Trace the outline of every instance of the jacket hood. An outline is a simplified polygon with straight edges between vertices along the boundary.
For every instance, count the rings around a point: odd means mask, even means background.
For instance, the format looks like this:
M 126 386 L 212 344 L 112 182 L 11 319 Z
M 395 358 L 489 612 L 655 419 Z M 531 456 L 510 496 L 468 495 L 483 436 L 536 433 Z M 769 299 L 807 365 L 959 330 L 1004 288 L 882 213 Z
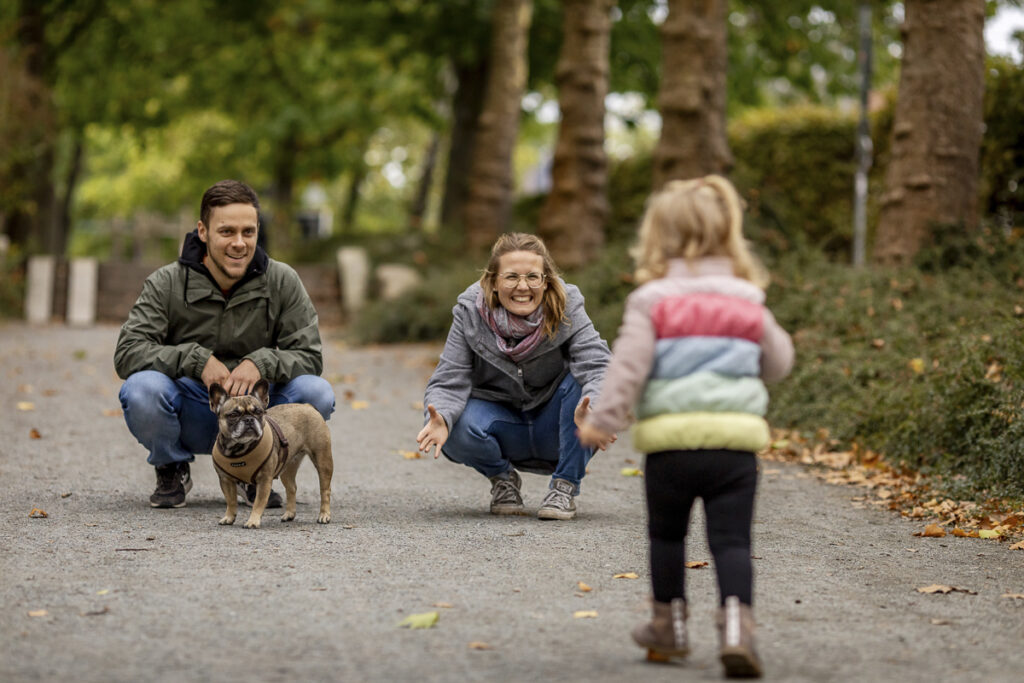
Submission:
M 216 286 L 220 288 L 213 276 L 203 263 L 203 259 L 207 252 L 206 244 L 198 237 L 198 228 L 186 235 L 182 249 L 181 255 L 178 259 L 179 263 L 206 276 Z M 244 276 L 232 287 L 232 292 L 246 282 L 267 272 L 269 257 L 263 249 L 257 245 L 253 257 Z

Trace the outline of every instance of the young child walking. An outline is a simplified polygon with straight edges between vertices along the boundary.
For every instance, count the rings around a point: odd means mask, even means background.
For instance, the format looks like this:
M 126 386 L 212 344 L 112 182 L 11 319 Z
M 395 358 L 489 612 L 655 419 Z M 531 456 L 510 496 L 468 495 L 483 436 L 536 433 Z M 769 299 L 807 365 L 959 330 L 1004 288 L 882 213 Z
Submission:
M 763 382 L 780 379 L 789 373 L 793 360 L 792 341 L 763 303 L 768 277 L 743 239 L 740 199 L 734 187 L 723 177 L 712 175 L 701 179 L 670 182 L 650 199 L 633 253 L 639 286 L 627 299 L 624 316 L 596 410 L 588 417 L 578 433 L 583 444 L 597 444 L 628 425 L 633 409 L 638 420 L 633 430 L 633 447 L 646 454 L 645 477 L 654 604 L 652 620 L 633 629 L 633 638 L 655 660 L 688 655 L 686 624 L 688 613 L 684 587 L 685 544 L 691 507 L 698 496 L 704 503 L 709 546 L 713 555 L 720 596 L 720 657 L 728 677 L 761 677 L 762 665 L 754 647 L 752 605 L 751 527 L 757 475 L 756 452 L 767 445 L 770 431 L 764 418 L 769 398 Z

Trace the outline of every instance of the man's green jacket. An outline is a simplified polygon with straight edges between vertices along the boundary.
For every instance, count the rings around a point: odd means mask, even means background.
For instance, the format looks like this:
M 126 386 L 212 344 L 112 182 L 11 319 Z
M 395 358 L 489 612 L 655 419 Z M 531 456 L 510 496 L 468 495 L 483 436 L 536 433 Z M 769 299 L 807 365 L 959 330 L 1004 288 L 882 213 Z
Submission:
M 297 274 L 289 265 L 269 259 L 259 247 L 245 276 L 225 295 L 202 264 L 205 247 L 194 232 L 188 235 L 179 261 L 162 267 L 149 276 L 120 333 L 114 356 L 115 369 L 122 380 L 140 370 L 156 370 L 172 378 L 187 377 L 199 380 L 211 353 L 231 370 L 246 358 L 254 362 L 262 377 L 272 382 L 285 382 L 304 374 L 319 375 L 322 370 L 322 348 L 316 311 Z

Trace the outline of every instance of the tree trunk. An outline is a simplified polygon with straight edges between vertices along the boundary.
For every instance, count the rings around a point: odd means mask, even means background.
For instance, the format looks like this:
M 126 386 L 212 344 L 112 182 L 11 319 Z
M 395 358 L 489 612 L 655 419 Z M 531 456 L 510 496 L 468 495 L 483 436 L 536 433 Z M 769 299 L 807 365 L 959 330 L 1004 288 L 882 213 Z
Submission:
M 907 263 L 929 239 L 934 224 L 962 223 L 968 229 L 975 228 L 978 220 L 977 191 L 980 146 L 983 132 L 984 64 L 985 51 L 983 33 L 986 0 L 907 0 L 905 7 L 904 39 L 899 92 L 894 119 L 891 149 L 873 257 L 879 263 Z
M 471 249 L 488 246 L 507 228 L 512 201 L 512 155 L 518 133 L 521 103 L 527 77 L 527 41 L 532 12 L 532 0 L 497 0 L 493 10 L 489 74 L 476 137 L 463 221 Z
M 273 173 L 272 198 L 274 210 L 273 215 L 273 235 L 266 234 L 267 244 L 273 242 L 275 250 L 278 254 L 288 251 L 294 243 L 294 192 L 296 161 L 300 151 L 297 132 L 291 131 L 281 142 L 275 159 Z
M 454 65 L 457 84 L 453 99 L 453 118 L 444 191 L 441 208 L 440 221 L 443 228 L 458 233 L 462 232 L 462 220 L 478 122 L 481 113 L 489 62 L 482 60 L 472 65 Z
M 732 165 L 732 156 L 728 146 L 725 121 L 727 56 L 727 0 L 668 0 L 669 13 L 661 28 L 662 46 L 662 76 L 658 103 L 662 121 L 661 135 L 653 158 L 653 183 L 656 190 L 669 180 L 698 177 L 712 173 L 726 174 Z
M 440 142 L 439 136 L 435 133 L 432 137 L 427 149 L 414 197 L 410 207 L 409 225 L 413 230 L 422 230 L 428 206 L 430 190 L 433 183 L 433 179 Z
M 540 212 L 538 229 L 557 263 L 564 267 L 576 267 L 588 263 L 603 246 L 605 222 L 609 212 L 607 197 L 607 160 L 604 150 L 604 102 L 608 89 L 610 27 L 610 12 L 615 0 L 565 0 L 563 25 L 564 35 L 555 77 L 558 88 L 561 117 L 553 164 L 552 188 Z
M 60 232 L 56 217 L 56 197 L 53 180 L 55 153 L 56 125 L 51 121 L 51 132 L 38 139 L 38 147 L 31 161 L 18 165 L 17 174 L 27 180 L 24 204 L 11 212 L 7 217 L 5 229 L 12 243 L 27 251 L 41 249 L 61 257 L 66 239 Z M 26 73 L 31 81 L 40 85 L 44 96 L 47 115 L 52 109 L 52 72 L 51 55 L 46 42 L 43 4 L 30 0 L 21 0 L 18 12 L 16 38 L 19 50 L 24 62 Z
M 75 131 L 72 145 L 71 156 L 68 162 L 68 166 L 64 181 L 63 191 L 59 200 L 57 215 L 58 232 L 63 238 L 56 253 L 62 253 L 66 250 L 67 242 L 71 229 L 71 207 L 76 186 L 81 173 L 84 148 L 84 133 Z

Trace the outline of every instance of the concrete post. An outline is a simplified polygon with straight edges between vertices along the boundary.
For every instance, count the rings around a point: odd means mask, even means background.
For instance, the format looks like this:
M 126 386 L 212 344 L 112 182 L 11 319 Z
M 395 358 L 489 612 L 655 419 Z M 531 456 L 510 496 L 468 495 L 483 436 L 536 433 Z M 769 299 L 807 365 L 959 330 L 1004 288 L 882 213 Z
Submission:
M 32 324 L 44 324 L 50 322 L 53 314 L 53 292 L 56 262 L 55 257 L 51 255 L 31 256 L 28 262 L 25 314 L 27 321 Z
M 84 326 L 90 326 L 95 322 L 98 279 L 98 261 L 94 258 L 79 258 L 71 260 L 69 269 L 68 282 L 67 311 L 66 320 L 69 325 Z
M 367 299 L 367 293 L 370 277 L 370 264 L 368 255 L 365 249 L 358 247 L 343 247 L 337 251 L 337 260 L 343 309 L 347 315 L 352 315 L 360 311 Z

